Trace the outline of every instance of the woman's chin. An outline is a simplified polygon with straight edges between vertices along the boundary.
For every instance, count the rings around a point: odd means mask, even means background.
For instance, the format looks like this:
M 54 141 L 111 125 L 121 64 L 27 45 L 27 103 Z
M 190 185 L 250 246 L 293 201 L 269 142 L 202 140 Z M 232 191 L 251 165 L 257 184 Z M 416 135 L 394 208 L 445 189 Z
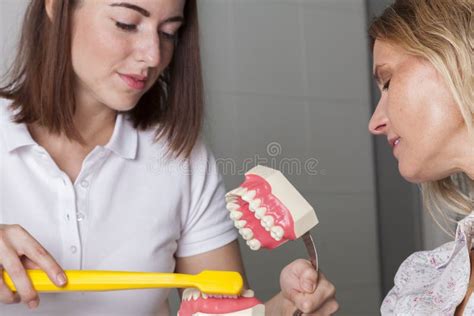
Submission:
M 417 184 L 428 181 L 422 174 L 422 173 L 419 167 L 412 163 L 405 164 L 400 161 L 399 159 L 398 168 L 401 176 L 407 181 L 411 183 Z
M 136 98 L 130 99 L 132 98 L 119 98 L 113 97 L 108 99 L 106 105 L 110 108 L 116 111 L 121 112 L 126 112 L 131 110 L 137 105 L 138 101 Z

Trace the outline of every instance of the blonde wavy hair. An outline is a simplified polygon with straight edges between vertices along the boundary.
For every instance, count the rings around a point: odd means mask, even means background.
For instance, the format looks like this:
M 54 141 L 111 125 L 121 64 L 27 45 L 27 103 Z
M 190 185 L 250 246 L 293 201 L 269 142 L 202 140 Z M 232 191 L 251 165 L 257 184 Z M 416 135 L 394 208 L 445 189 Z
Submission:
M 372 46 L 377 39 L 398 45 L 413 55 L 424 58 L 430 62 L 442 76 L 460 109 L 470 135 L 474 137 L 473 127 L 474 109 L 474 102 L 473 89 L 474 85 L 473 36 L 474 24 L 473 20 L 474 0 L 397 0 L 386 9 L 381 16 L 374 20 L 369 29 L 369 34 L 372 39 Z M 473 209 L 473 205 L 474 181 L 462 172 L 443 179 L 421 184 L 421 189 L 424 206 L 431 214 L 440 227 L 446 232 L 452 235 L 452 229 L 446 228 L 451 223 L 458 220 L 459 216 L 469 214 Z

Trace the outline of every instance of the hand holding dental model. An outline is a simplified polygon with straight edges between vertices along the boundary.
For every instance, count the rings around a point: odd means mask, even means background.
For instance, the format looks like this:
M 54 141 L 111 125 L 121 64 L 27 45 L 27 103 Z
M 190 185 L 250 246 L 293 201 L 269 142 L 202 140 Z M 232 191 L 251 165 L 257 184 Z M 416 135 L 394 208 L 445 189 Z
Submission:
M 262 248 L 273 249 L 290 240 L 295 240 L 303 236 L 312 258 L 311 262 L 302 259 L 294 261 L 283 269 L 280 276 L 280 283 L 283 295 L 290 303 L 285 310 L 294 311 L 295 307 L 305 313 L 316 313 L 323 315 L 333 314 L 339 307 L 335 299 L 335 288 L 322 274 L 318 272 L 316 251 L 309 232 L 318 222 L 315 212 L 311 206 L 288 180 L 279 171 L 263 166 L 257 166 L 246 173 L 244 182 L 237 188 L 226 195 L 227 205 L 232 220 L 249 247 L 253 250 L 258 250 Z

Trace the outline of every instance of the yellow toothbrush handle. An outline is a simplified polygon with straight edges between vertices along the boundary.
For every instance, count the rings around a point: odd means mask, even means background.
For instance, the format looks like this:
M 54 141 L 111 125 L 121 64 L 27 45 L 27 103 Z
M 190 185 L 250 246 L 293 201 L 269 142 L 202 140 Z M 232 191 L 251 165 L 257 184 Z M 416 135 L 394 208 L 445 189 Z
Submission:
M 243 285 L 243 280 L 241 276 L 238 272 L 224 271 L 204 271 L 199 274 L 195 275 L 168 273 L 129 272 L 113 271 L 95 271 L 73 270 L 65 271 L 68 281 L 67 285 L 63 287 L 57 287 L 49 278 L 46 273 L 40 270 L 26 270 L 37 292 L 84 291 L 104 291 L 159 288 L 179 288 L 194 287 L 208 294 L 222 294 L 237 295 L 242 291 Z M 8 274 L 4 271 L 3 278 L 8 287 L 13 291 L 17 290 Z

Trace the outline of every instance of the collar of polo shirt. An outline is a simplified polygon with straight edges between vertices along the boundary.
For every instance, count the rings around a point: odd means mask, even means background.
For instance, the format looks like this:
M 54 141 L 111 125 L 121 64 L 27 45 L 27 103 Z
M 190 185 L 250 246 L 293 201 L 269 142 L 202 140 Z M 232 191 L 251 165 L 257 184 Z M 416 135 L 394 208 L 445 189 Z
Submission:
M 131 122 L 124 113 L 118 113 L 113 133 L 111 139 L 105 147 L 112 151 L 119 156 L 125 159 L 135 159 L 137 155 L 138 139 L 138 131 L 133 126 Z M 5 103 L 6 99 L 1 99 L 0 108 L 0 115 L 6 118 L 10 117 L 10 119 L 6 119 L 0 126 L 5 142 L 7 151 L 12 152 L 20 148 L 27 146 L 32 146 L 37 144 L 33 139 L 27 128 L 26 124 L 18 124 L 12 121 L 12 118 L 15 113 L 14 112 L 8 113 L 9 109 L 8 108 L 9 103 Z

